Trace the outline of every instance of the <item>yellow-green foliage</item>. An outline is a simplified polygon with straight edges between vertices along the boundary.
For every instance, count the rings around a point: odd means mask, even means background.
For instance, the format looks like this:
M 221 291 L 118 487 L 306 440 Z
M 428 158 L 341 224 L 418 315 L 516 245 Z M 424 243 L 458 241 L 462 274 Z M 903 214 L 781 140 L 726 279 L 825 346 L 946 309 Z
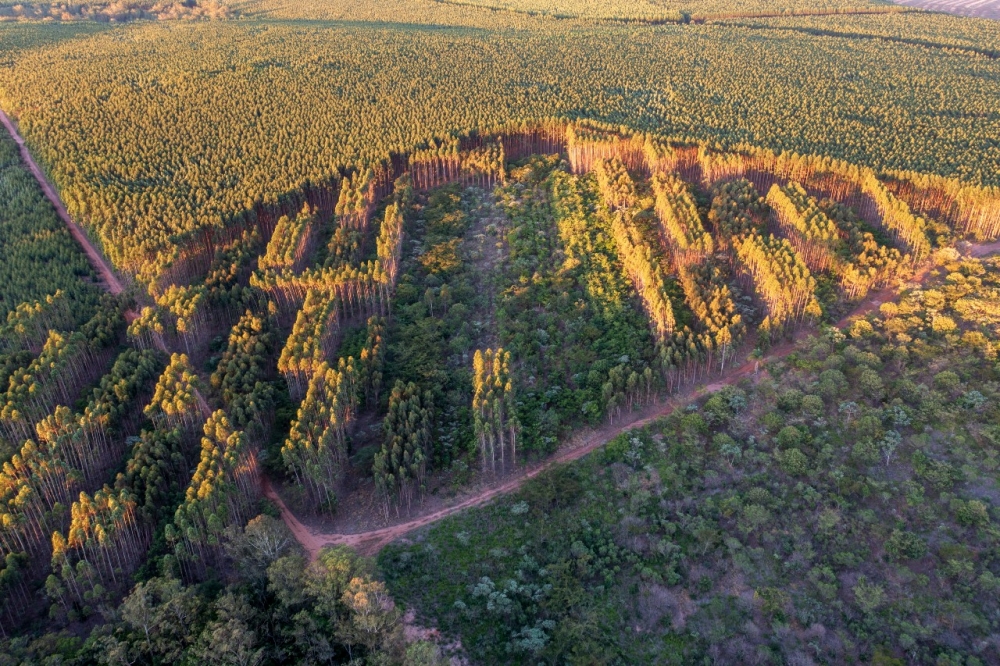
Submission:
M 442 0 L 450 4 L 497 9 L 533 14 L 541 14 L 559 17 L 578 17 L 624 21 L 649 21 L 678 22 L 692 19 L 696 20 L 721 16 L 742 15 L 806 14 L 816 12 L 828 12 L 849 13 L 855 11 L 887 10 L 884 5 L 864 0 L 795 0 L 776 3 L 765 0 L 509 0 Z
M 259 20 L 208 22 L 140 22 L 39 48 L 12 52 L 13 65 L 0 69 L 0 105 L 19 119 L 24 135 L 61 190 L 72 213 L 89 226 L 117 266 L 141 273 L 151 261 L 197 242 L 201 229 L 222 227 L 247 210 L 312 184 L 336 181 L 336 169 L 383 159 L 390 151 L 410 149 L 431 136 L 495 126 L 506 121 L 583 114 L 672 135 L 752 142 L 772 148 L 827 155 L 882 169 L 909 169 L 958 176 L 972 182 L 996 182 L 1000 155 L 991 114 L 1000 95 L 1000 63 L 976 56 L 902 44 L 889 49 L 874 40 L 848 41 L 784 32 L 763 38 L 761 30 L 717 25 L 645 26 L 602 25 L 423 2 L 392 0 L 383 4 L 333 2 L 322 16 L 349 20 L 331 23 L 274 22 L 262 4 Z

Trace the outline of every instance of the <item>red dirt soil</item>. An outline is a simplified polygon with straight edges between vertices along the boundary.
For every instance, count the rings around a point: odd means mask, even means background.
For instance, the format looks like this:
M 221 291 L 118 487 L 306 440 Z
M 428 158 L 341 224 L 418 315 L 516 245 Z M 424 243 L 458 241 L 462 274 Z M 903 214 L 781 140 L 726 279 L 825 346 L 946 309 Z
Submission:
M 374 555 L 385 546 L 410 532 L 467 509 L 483 505 L 495 498 L 515 491 L 526 481 L 556 465 L 577 460 L 598 448 L 623 432 L 646 425 L 704 394 L 712 393 L 756 374 L 763 365 L 786 356 L 794 350 L 797 343 L 809 335 L 814 334 L 816 330 L 802 329 L 790 340 L 773 347 L 768 355 L 758 361 L 751 361 L 722 373 L 710 385 L 695 387 L 673 396 L 665 402 L 625 417 L 616 424 L 605 426 L 593 432 L 582 442 L 565 446 L 553 457 L 526 467 L 514 478 L 508 478 L 460 500 L 454 504 L 401 523 L 373 530 L 350 534 L 312 530 L 297 519 L 266 479 L 263 492 L 279 507 L 282 518 L 313 560 L 324 546 L 347 545 L 366 555 Z M 887 288 L 871 294 L 837 322 L 839 328 L 845 327 L 853 320 L 876 310 L 883 303 L 893 300 L 897 294 L 897 288 Z M 966 256 L 983 257 L 1000 252 L 1000 241 L 986 244 L 969 244 L 964 252 Z M 909 282 L 921 283 L 927 278 L 931 265 L 925 264 Z
M 103 256 L 92 243 L 82 228 L 73 221 L 54 188 L 32 157 L 14 123 L 3 110 L 0 110 L 0 120 L 19 147 L 22 159 L 35 177 L 42 189 L 45 195 L 54 206 L 59 216 L 66 224 L 71 235 L 81 246 L 91 264 L 99 274 L 104 282 L 107 290 L 114 295 L 121 294 L 124 290 L 123 285 Z
M 352 547 L 362 554 L 373 555 L 386 545 L 410 532 L 467 509 L 480 506 L 499 496 L 513 492 L 522 486 L 524 482 L 557 465 L 577 460 L 598 448 L 623 432 L 646 425 L 698 397 L 736 383 L 744 378 L 755 375 L 765 363 L 784 357 L 794 349 L 797 342 L 815 332 L 804 328 L 791 340 L 775 346 L 769 355 L 759 361 L 751 361 L 728 370 L 707 386 L 695 387 L 674 396 L 666 401 L 625 417 L 613 425 L 607 425 L 593 432 L 581 442 L 565 446 L 552 457 L 526 467 L 514 478 L 508 478 L 448 506 L 404 522 L 378 529 L 352 534 L 314 531 L 298 520 L 265 479 L 264 494 L 278 506 L 283 519 L 312 559 L 326 546 L 343 545 Z M 837 326 L 844 326 L 853 318 L 866 314 L 894 296 L 895 290 L 887 289 L 873 294 L 839 322 Z
M 353 547 L 361 554 L 374 555 L 386 545 L 410 532 L 467 509 L 483 505 L 498 496 L 514 492 L 525 482 L 556 465 L 578 460 L 625 431 L 646 425 L 703 394 L 713 392 L 755 374 L 764 363 L 782 358 L 793 350 L 797 342 L 815 331 L 805 329 L 798 332 L 793 340 L 775 346 L 768 356 L 758 361 L 751 361 L 723 373 L 710 385 L 692 388 L 674 396 L 665 402 L 623 417 L 616 425 L 609 424 L 593 432 L 581 442 L 565 446 L 551 458 L 527 466 L 518 474 L 472 494 L 454 504 L 401 523 L 378 529 L 352 534 L 313 531 L 297 519 L 274 489 L 266 477 L 262 478 L 262 492 L 278 506 L 282 519 L 313 560 L 325 546 L 342 545 Z M 1 109 L 0 119 L 20 147 L 22 157 L 76 240 L 105 281 L 107 289 L 115 295 L 125 290 L 109 265 L 84 232 L 70 217 L 51 184 L 30 155 L 16 127 Z M 897 290 L 890 288 L 872 294 L 837 323 L 842 328 L 852 319 L 866 315 L 894 297 Z M 966 256 L 983 257 L 1000 252 L 1000 241 L 983 244 L 968 244 L 963 249 Z M 922 282 L 927 276 L 930 266 L 926 265 L 911 281 Z M 210 407 L 199 392 L 199 405 L 206 417 L 211 413 Z M 164 340 L 157 335 L 154 343 L 163 351 L 169 353 Z M 137 317 L 133 311 L 126 314 L 131 322 Z

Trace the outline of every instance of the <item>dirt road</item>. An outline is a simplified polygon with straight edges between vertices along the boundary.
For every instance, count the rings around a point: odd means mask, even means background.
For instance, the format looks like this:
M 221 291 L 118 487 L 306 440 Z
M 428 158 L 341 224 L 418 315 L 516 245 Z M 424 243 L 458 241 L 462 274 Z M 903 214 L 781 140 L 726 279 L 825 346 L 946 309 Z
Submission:
M 483 505 L 497 497 L 517 490 L 524 482 L 557 465 L 577 460 L 603 445 L 622 432 L 648 424 L 705 393 L 713 392 L 753 374 L 765 363 L 785 356 L 795 348 L 795 340 L 774 347 L 767 357 L 758 362 L 749 362 L 721 374 L 709 385 L 690 389 L 673 397 L 666 402 L 626 416 L 616 424 L 606 426 L 590 434 L 584 441 L 565 446 L 553 457 L 525 468 L 519 475 L 473 494 L 452 505 L 399 524 L 356 534 L 314 532 L 295 517 L 265 477 L 262 482 L 264 494 L 278 506 L 283 520 L 313 559 L 324 546 L 345 545 L 353 547 L 363 554 L 373 554 L 389 543 L 410 532 L 467 509 Z M 51 184 L 32 158 L 12 121 L 0 109 L 0 119 L 20 147 L 22 157 L 76 240 L 82 247 L 93 265 L 101 275 L 111 293 L 118 294 L 124 290 L 122 284 L 104 258 L 79 226 L 72 220 Z M 837 324 L 843 327 L 850 319 L 870 313 L 895 295 L 891 288 L 870 295 Z M 1000 241 L 983 244 L 969 244 L 964 249 L 965 255 L 983 257 L 1000 252 Z M 208 405 L 199 392 L 199 406 L 206 416 L 211 413 Z M 155 345 L 165 352 L 170 352 L 161 336 L 156 336 Z M 926 267 L 913 278 L 920 283 L 928 276 Z M 813 332 L 804 329 L 796 335 L 796 341 Z M 130 320 L 135 318 L 135 313 L 129 312 Z
M 695 387 L 671 397 L 668 401 L 628 416 L 612 426 L 608 425 L 594 432 L 583 441 L 566 446 L 549 459 L 525 468 L 520 475 L 464 498 L 452 505 L 402 523 L 374 530 L 352 534 L 313 531 L 299 521 L 268 483 L 265 487 L 265 494 L 277 504 L 286 523 L 313 559 L 324 546 L 343 545 L 352 547 L 366 555 L 373 555 L 386 545 L 410 532 L 467 509 L 483 505 L 497 497 L 515 491 L 528 480 L 556 465 L 578 460 L 606 443 L 622 432 L 645 425 L 669 414 L 678 407 L 687 404 L 702 395 L 714 392 L 754 374 L 767 363 L 782 358 L 793 351 L 797 343 L 816 330 L 802 328 L 793 340 L 776 345 L 764 359 L 745 363 L 717 376 L 712 383 L 701 387 Z M 837 327 L 845 327 L 851 320 L 868 314 L 896 296 L 896 289 L 888 288 L 871 294 L 838 322 Z M 1000 252 L 1000 241 L 986 244 L 972 244 L 966 247 L 966 256 L 983 257 Z M 930 266 L 925 264 L 910 281 L 922 282 L 927 278 Z
M 71 235 L 81 246 L 90 262 L 103 280 L 108 291 L 113 294 L 121 294 L 124 290 L 123 285 L 101 253 L 92 243 L 82 228 L 71 218 L 53 186 L 30 154 L 16 126 L 3 110 L 0 110 L 0 120 L 19 147 L 22 159 L 37 180 L 45 195 L 53 205 L 61 219 L 65 222 Z
M 783 357 L 794 349 L 796 342 L 815 331 L 803 329 L 796 335 L 796 339 L 776 346 L 766 358 L 734 367 L 718 376 L 707 386 L 695 387 L 673 396 L 665 402 L 627 416 L 613 425 L 607 425 L 590 434 L 585 440 L 564 447 L 550 458 L 525 468 L 518 476 L 460 500 L 452 505 L 402 523 L 360 533 L 350 534 L 315 532 L 300 522 L 288 508 L 268 483 L 265 487 L 265 495 L 277 504 L 286 523 L 313 559 L 324 546 L 337 545 L 351 546 L 363 554 L 373 555 L 386 545 L 410 532 L 467 509 L 483 505 L 499 496 L 514 492 L 527 481 L 556 465 L 575 461 L 590 453 L 623 432 L 646 425 L 704 394 L 713 392 L 753 375 L 766 363 Z M 884 290 L 873 294 L 838 323 L 843 326 L 853 317 L 867 313 L 892 296 L 892 290 Z

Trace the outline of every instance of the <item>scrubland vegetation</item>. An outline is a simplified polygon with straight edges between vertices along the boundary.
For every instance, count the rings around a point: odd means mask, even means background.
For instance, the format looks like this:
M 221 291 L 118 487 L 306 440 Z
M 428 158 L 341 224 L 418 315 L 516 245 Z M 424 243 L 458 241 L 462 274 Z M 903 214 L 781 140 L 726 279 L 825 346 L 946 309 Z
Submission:
M 444 521 L 382 552 L 379 562 L 396 597 L 462 640 L 473 659 L 486 663 L 562 663 L 582 659 L 611 663 L 689 663 L 705 659 L 723 663 L 866 662 L 903 663 L 991 663 L 998 657 L 988 638 L 996 624 L 996 432 L 996 261 L 951 261 L 938 266 L 929 285 L 904 290 L 901 298 L 844 331 L 825 329 L 755 376 L 702 398 L 643 428 L 624 433 L 580 463 L 552 471 L 501 502 Z
M 907 12 L 879 3 L 597 3 L 542 0 L 489 0 L 293 3 L 266 0 L 233 4 L 0 5 L 0 67 L 0 105 L 11 115 L 68 207 L 127 283 L 124 295 L 101 295 L 101 284 L 6 137 L 0 142 L 0 369 L 0 664 L 441 663 L 451 653 L 475 663 L 990 663 L 998 661 L 997 441 L 1000 260 L 970 258 L 1000 238 L 995 31 L 983 22 Z M 582 460 L 543 471 L 510 495 L 407 534 L 371 559 L 334 544 L 396 526 L 513 482 L 572 442 L 594 451 Z

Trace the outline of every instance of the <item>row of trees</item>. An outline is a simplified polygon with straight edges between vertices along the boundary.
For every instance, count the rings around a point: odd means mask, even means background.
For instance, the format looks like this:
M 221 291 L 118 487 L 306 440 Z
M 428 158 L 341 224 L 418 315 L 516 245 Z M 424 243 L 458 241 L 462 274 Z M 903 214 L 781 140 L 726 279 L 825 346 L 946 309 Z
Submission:
M 440 141 L 432 139 L 423 147 L 410 152 L 407 156 L 407 164 L 415 186 L 420 189 L 429 189 L 453 182 L 490 188 L 505 181 L 507 157 L 502 140 L 491 141 L 463 150 L 459 138 L 451 137 Z
M 737 310 L 736 303 L 729 285 L 731 274 L 729 267 L 713 258 L 708 258 L 697 264 L 681 265 L 678 270 L 678 277 L 685 296 L 685 302 L 695 316 L 702 333 L 701 346 L 705 352 L 707 365 L 711 367 L 717 357 L 720 370 L 724 370 L 726 362 L 734 355 L 746 332 L 746 326 L 742 316 Z
M 339 341 L 340 324 L 339 326 L 340 309 L 337 297 L 317 290 L 310 290 L 307 294 L 304 302 L 278 360 L 278 370 L 285 375 L 292 398 L 297 400 L 303 397 L 311 379 L 330 359 Z
M 282 459 L 299 486 L 305 488 L 310 497 L 318 506 L 331 510 L 336 507 L 336 488 L 346 469 L 348 453 L 347 433 L 356 415 L 358 404 L 358 369 L 352 356 L 345 361 L 342 357 L 335 368 L 323 361 L 309 381 L 307 392 L 299 407 L 297 417 L 292 423 L 290 432 L 281 450 Z
M 711 234 L 705 229 L 689 186 L 677 175 L 672 173 L 656 172 L 652 177 L 651 181 L 655 198 L 655 210 L 673 257 L 675 264 L 679 267 L 700 261 L 714 251 L 714 244 Z
M 672 306 L 661 269 L 635 220 L 635 211 L 616 211 L 611 223 L 611 229 L 623 262 L 653 323 L 657 347 L 656 357 L 666 384 L 673 387 L 693 372 L 696 377 L 700 365 L 709 370 L 717 359 L 721 370 L 745 335 L 745 326 L 729 287 L 729 271 L 710 257 L 715 243 L 702 221 L 689 186 L 674 174 L 655 172 L 651 178 L 655 199 L 655 208 L 677 269 L 686 304 L 697 320 L 697 332 L 689 330 L 676 331 Z M 620 207 L 634 207 L 637 202 L 635 186 L 623 162 L 615 158 L 598 161 L 595 170 L 604 199 Z M 647 377 L 633 371 L 617 382 L 611 377 L 603 390 L 608 415 L 620 413 L 623 404 L 628 403 L 630 411 L 636 401 L 631 385 L 643 384 L 651 386 Z M 664 325 L 665 320 L 652 315 L 668 309 L 670 313 L 669 326 Z M 625 221 L 631 215 L 631 224 Z
M 821 316 L 821 309 L 815 295 L 816 283 L 805 263 L 787 239 L 776 238 L 772 235 L 766 237 L 756 232 L 732 240 L 737 271 L 765 304 L 769 313 L 760 325 L 760 333 L 780 330 L 799 321 L 805 316 L 816 317 Z
M 385 353 L 386 315 L 399 270 L 405 210 L 412 198 L 412 183 L 407 176 L 396 181 L 391 203 L 387 206 L 376 242 L 376 260 L 363 263 L 359 269 L 348 261 L 336 263 L 338 267 L 306 271 L 301 280 L 309 285 L 303 305 L 278 361 L 278 370 L 286 375 L 292 398 L 301 400 L 296 420 L 281 451 L 282 459 L 290 472 L 319 506 L 332 510 L 336 505 L 336 488 L 346 469 L 348 450 L 347 436 L 362 402 L 371 407 L 377 404 L 382 383 Z M 369 205 L 375 192 L 370 173 L 345 182 L 337 210 L 339 227 L 334 236 L 342 230 L 364 233 L 373 206 Z M 339 335 L 339 319 L 350 319 L 368 315 L 365 340 L 357 358 L 350 356 L 333 363 L 332 358 Z M 335 274 L 354 278 L 331 283 L 323 281 L 321 276 Z M 397 481 L 382 483 L 384 487 L 398 493 L 404 487 Z M 393 466 L 387 461 L 384 466 L 387 471 Z
M 659 261 L 634 219 L 635 211 L 631 209 L 636 204 L 635 188 L 623 162 L 617 158 L 612 160 L 601 160 L 596 163 L 595 170 L 602 195 L 608 204 L 619 209 L 611 213 L 611 231 L 622 263 L 643 303 L 650 320 L 656 338 L 661 341 L 674 330 L 675 316 L 669 295 L 666 288 L 665 277 Z
M 82 412 L 74 415 L 65 408 L 60 408 L 38 424 L 37 441 L 29 439 L 11 461 L 5 464 L 0 479 L 0 558 L 7 563 L 0 570 L 0 606 L 9 614 L 28 608 L 33 601 L 26 594 L 26 582 L 46 559 L 51 536 L 55 530 L 64 529 L 69 519 L 68 510 L 75 493 L 96 489 L 109 470 L 119 463 L 125 448 L 125 434 L 137 423 L 143 399 L 162 365 L 155 352 L 128 350 L 119 355 L 108 374 L 104 376 Z
M 165 534 L 185 575 L 191 579 L 204 577 L 208 566 L 219 562 L 223 533 L 229 525 L 244 525 L 257 514 L 257 507 L 260 496 L 260 476 L 257 447 L 245 433 L 233 427 L 224 411 L 218 410 L 211 415 L 204 424 L 200 458 L 181 504 L 177 507 L 172 524 L 167 526 Z
M 409 511 L 412 501 L 423 493 L 427 469 L 431 456 L 431 439 L 433 434 L 434 416 L 433 395 L 431 391 L 421 392 L 416 384 L 397 381 L 389 397 L 388 411 L 383 421 L 383 440 L 379 452 L 375 455 L 372 470 L 377 492 L 386 518 L 388 519 L 391 507 L 395 506 L 397 515 L 402 504 Z
M 753 291 L 766 308 L 767 314 L 761 323 L 759 331 L 765 344 L 771 335 L 798 321 L 804 316 L 818 317 L 821 311 L 816 295 L 816 282 L 805 262 L 788 240 L 765 235 L 765 223 L 769 210 L 768 204 L 748 179 L 739 179 L 719 184 L 713 190 L 713 198 L 708 218 L 715 227 L 722 244 L 729 248 L 729 257 L 737 276 L 746 288 Z
M 197 426 L 203 418 L 200 390 L 201 384 L 200 379 L 192 367 L 187 355 L 174 353 L 171 357 L 169 363 L 157 382 L 152 399 L 144 410 L 144 414 L 158 427 L 166 429 L 177 427 L 189 429 Z
M 836 262 L 836 255 L 841 251 L 842 241 L 836 223 L 832 220 L 819 208 L 818 204 L 799 183 L 793 181 L 784 186 L 773 185 L 767 194 L 766 201 L 774 212 L 785 237 L 789 239 L 812 272 L 825 272 L 831 270 Z
M 907 203 L 893 194 L 891 190 L 869 171 L 865 173 L 860 186 L 880 216 L 882 228 L 891 235 L 895 242 L 903 247 L 915 263 L 919 263 L 931 253 L 931 244 L 927 234 L 927 221 L 920 216 L 913 213 Z
M 573 173 L 582 175 L 595 170 L 599 162 L 616 159 L 622 162 L 627 169 L 637 172 L 645 168 L 647 164 L 647 156 L 660 157 L 670 161 L 670 151 L 660 144 L 660 151 L 655 148 L 647 152 L 646 147 L 647 141 L 645 136 L 621 132 L 621 128 L 600 123 L 583 121 L 576 123 L 567 123 L 565 129 L 565 150 Z
M 301 271 L 311 251 L 316 232 L 316 215 L 307 202 L 294 219 L 284 216 L 279 218 L 264 254 L 258 258 L 258 266 L 260 271 L 283 270 L 288 269 L 294 272 Z
M 318 506 L 331 510 L 336 507 L 336 489 L 346 469 L 348 453 L 348 436 L 362 403 L 370 407 L 377 405 L 381 388 L 385 355 L 386 322 L 383 317 L 373 316 L 367 320 L 365 339 L 357 357 L 339 358 L 335 366 L 326 359 L 310 365 L 305 391 L 281 454 L 285 466 Z M 398 490 L 403 487 L 394 482 L 384 486 Z
M 498 456 L 501 470 L 507 471 L 507 449 L 511 465 L 516 462 L 518 434 L 520 430 L 510 365 L 510 353 L 499 347 L 498 349 L 476 350 L 473 360 L 473 399 L 472 403 L 474 432 L 479 446 L 483 469 L 496 473 Z

